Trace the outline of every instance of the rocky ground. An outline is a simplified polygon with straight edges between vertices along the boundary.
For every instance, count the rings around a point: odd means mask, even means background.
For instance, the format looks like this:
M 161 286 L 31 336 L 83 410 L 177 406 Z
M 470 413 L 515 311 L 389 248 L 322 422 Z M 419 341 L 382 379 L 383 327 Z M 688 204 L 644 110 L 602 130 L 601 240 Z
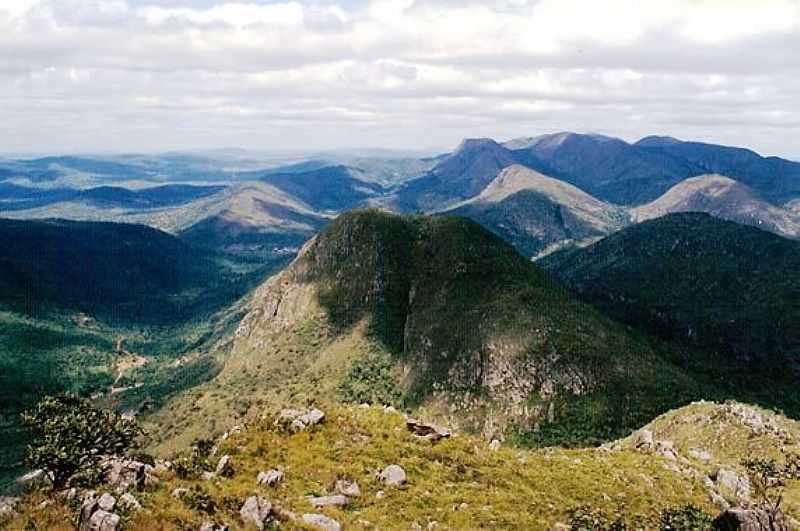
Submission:
M 485 441 L 405 416 L 391 408 L 374 406 L 291 409 L 264 415 L 260 421 L 231 430 L 216 441 L 198 442 L 193 450 L 166 460 L 149 460 L 142 457 L 108 460 L 103 482 L 90 488 L 73 487 L 62 492 L 49 492 L 40 473 L 24 481 L 40 485 L 22 498 L 0 498 L 1 525 L 10 529 L 70 529 L 110 531 L 121 529 L 200 529 L 207 531 L 274 528 L 334 530 L 345 529 L 576 529 L 576 514 L 590 514 L 598 524 L 587 529 L 607 529 L 602 522 L 622 521 L 630 529 L 660 529 L 664 513 L 690 504 L 717 520 L 720 529 L 788 529 L 796 527 L 800 511 L 800 482 L 791 479 L 784 485 L 782 512 L 777 519 L 757 507 L 760 494 L 741 464 L 744 458 L 763 457 L 785 463 L 798 448 L 799 424 L 775 413 L 742 404 L 700 402 L 669 412 L 627 438 L 593 449 L 569 450 L 554 448 L 523 450 L 498 440 Z

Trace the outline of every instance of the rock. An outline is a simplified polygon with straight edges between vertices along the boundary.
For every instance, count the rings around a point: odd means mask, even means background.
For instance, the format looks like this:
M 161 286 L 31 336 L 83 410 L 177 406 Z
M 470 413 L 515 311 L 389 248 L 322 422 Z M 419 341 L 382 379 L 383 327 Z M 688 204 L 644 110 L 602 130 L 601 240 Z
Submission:
M 105 480 L 108 485 L 114 488 L 117 492 L 121 492 L 132 489 L 143 489 L 146 483 L 146 467 L 145 463 L 126 458 L 109 458 L 102 463 L 105 468 Z
M 699 460 L 708 462 L 712 459 L 712 455 L 708 452 L 704 450 L 696 448 L 690 448 L 687 453 L 691 457 Z
M 17 497 L 0 496 L 0 517 L 13 516 L 15 513 L 14 509 L 21 499 Z
M 276 420 L 275 425 L 285 429 L 289 429 L 294 432 L 302 431 L 323 421 L 325 417 L 325 412 L 315 408 L 305 411 L 286 409 L 282 410 Z
M 32 488 L 42 486 L 48 483 L 49 479 L 43 469 L 37 469 L 21 476 L 15 482 L 27 488 Z
M 108 493 L 104 493 L 98 500 L 98 504 L 99 508 L 105 511 L 109 512 L 113 511 L 113 510 L 116 505 L 116 499 L 112 495 Z
M 712 524 L 712 528 L 717 531 L 789 531 L 789 527 L 786 523 L 783 513 L 778 509 L 772 509 L 764 507 L 758 507 L 748 508 L 736 507 L 727 510 L 717 517 Z
M 709 494 L 710 501 L 721 511 L 725 511 L 729 509 L 730 505 L 727 500 L 716 491 L 711 491 Z
M 79 526 L 78 524 L 79 531 L 88 531 L 91 527 L 91 518 L 94 513 L 98 511 L 99 507 L 98 501 L 93 492 L 89 492 L 84 498 L 79 513 Z
M 497 439 L 493 439 L 490 443 L 488 448 L 492 451 L 497 451 L 500 449 L 501 445 L 501 441 Z
M 750 496 L 750 484 L 747 476 L 741 476 L 735 472 L 727 469 L 720 469 L 714 478 L 717 486 L 721 491 L 731 494 L 741 500 L 747 500 Z
M 375 495 L 375 498 L 378 499 L 383 499 L 386 495 L 384 491 L 377 491 Z
M 303 523 L 316 528 L 322 531 L 341 531 L 341 525 L 335 520 L 321 514 L 307 513 L 302 515 L 302 519 Z
M 355 498 L 360 497 L 361 493 L 360 488 L 357 482 L 340 479 L 336 481 L 334 489 L 337 493 L 348 497 Z
M 257 477 L 257 483 L 261 485 L 265 485 L 271 487 L 275 486 L 282 481 L 284 475 L 282 471 L 276 469 L 272 469 L 265 472 L 260 472 Z
M 207 471 L 203 471 L 200 476 L 201 481 L 210 481 L 216 478 L 217 474 L 214 472 Z
M 228 526 L 222 523 L 212 522 L 203 522 L 198 531 L 228 531 Z
M 116 514 L 99 509 L 91 516 L 89 524 L 88 531 L 117 531 L 120 526 L 120 516 Z
M 655 445 L 655 453 L 665 458 L 673 461 L 677 459 L 677 454 L 671 441 L 657 441 Z
M 219 460 L 215 471 L 216 475 L 223 477 L 232 477 L 234 474 L 234 469 L 232 464 L 230 455 L 224 455 Z
M 654 437 L 652 431 L 648 430 L 640 430 L 636 435 L 634 439 L 634 446 L 637 450 L 645 452 L 649 452 L 653 450 L 655 446 L 654 443 Z
M 309 501 L 314 507 L 319 508 L 329 506 L 343 507 L 349 503 L 349 499 L 343 495 L 330 495 L 328 496 L 323 496 L 315 497 L 311 496 L 307 497 Z
M 388 466 L 378 474 L 378 479 L 388 486 L 398 486 L 406 483 L 407 479 L 405 471 L 399 466 L 394 464 Z
M 406 417 L 406 424 L 407 428 L 413 435 L 427 439 L 434 442 L 451 436 L 451 432 L 445 428 L 443 428 L 433 424 L 424 423 L 409 417 Z
M 142 507 L 138 500 L 134 496 L 129 493 L 125 493 L 120 496 L 119 502 L 118 500 L 119 507 L 129 512 L 135 511 L 141 509 Z
M 551 528 L 551 531 L 570 531 L 571 527 L 566 524 L 560 522 L 556 522 Z
M 183 497 L 188 493 L 188 489 L 184 488 L 177 488 L 172 491 L 171 496 L 174 498 L 179 499 Z
M 265 498 L 257 496 L 248 497 L 240 510 L 241 519 L 246 523 L 253 523 L 259 529 L 263 529 L 265 524 L 272 514 L 272 504 Z

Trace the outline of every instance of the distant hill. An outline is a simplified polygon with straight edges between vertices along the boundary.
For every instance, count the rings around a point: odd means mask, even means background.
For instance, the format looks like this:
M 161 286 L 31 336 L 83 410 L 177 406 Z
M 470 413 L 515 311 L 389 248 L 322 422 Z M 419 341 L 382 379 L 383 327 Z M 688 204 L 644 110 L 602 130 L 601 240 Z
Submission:
M 385 191 L 380 185 L 362 180 L 358 178 L 359 171 L 343 166 L 332 166 L 297 173 L 269 174 L 260 180 L 277 188 L 317 210 L 330 211 L 339 211 L 354 207 L 358 205 L 367 199 L 381 194 Z
M 505 168 L 519 162 L 512 152 L 490 139 L 466 139 L 459 146 L 456 151 L 442 158 L 431 171 L 419 178 L 408 182 L 397 190 L 395 203 L 400 209 L 408 211 L 428 211 L 447 208 L 457 202 L 477 195 Z
M 605 203 L 562 181 L 548 177 L 521 165 L 514 165 L 505 169 L 478 195 L 446 211 L 447 215 L 463 216 L 474 220 L 512 244 L 525 256 L 534 256 L 555 245 L 562 245 L 604 236 L 629 223 L 629 218 L 624 209 Z
M 189 440 L 213 421 L 230 423 L 254 408 L 308 397 L 365 401 L 381 400 L 420 410 L 458 427 L 487 435 L 518 432 L 536 441 L 584 444 L 615 436 L 694 396 L 702 396 L 702 385 L 663 359 L 659 348 L 572 298 L 536 266 L 496 236 L 467 219 L 445 217 L 400 217 L 376 211 L 357 211 L 340 216 L 307 244 L 291 265 L 258 288 L 235 335 L 232 351 L 218 377 L 183 399 L 174 402 L 154 419 L 181 418 L 183 426 L 164 434 L 165 440 Z M 587 419 L 588 411 L 603 412 Z M 238 397 L 248 397 L 245 409 Z
M 741 182 L 719 175 L 706 175 L 685 180 L 676 185 L 659 198 L 653 202 L 633 209 L 632 213 L 634 221 L 642 221 L 677 212 L 706 212 L 718 218 L 755 226 L 787 237 L 796 238 L 800 237 L 800 216 L 790 210 L 779 207 L 765 201 L 753 190 Z
M 544 259 L 539 263 L 586 300 L 615 318 L 666 339 L 699 350 L 690 363 L 703 365 L 718 378 L 743 389 L 758 390 L 762 397 L 772 395 L 772 400 L 793 402 L 793 411 L 798 409 L 796 393 L 773 393 L 774 389 L 796 378 L 800 356 L 800 243 L 755 228 L 717 219 L 706 214 L 684 213 L 669 215 L 626 228 L 586 248 L 558 252 Z

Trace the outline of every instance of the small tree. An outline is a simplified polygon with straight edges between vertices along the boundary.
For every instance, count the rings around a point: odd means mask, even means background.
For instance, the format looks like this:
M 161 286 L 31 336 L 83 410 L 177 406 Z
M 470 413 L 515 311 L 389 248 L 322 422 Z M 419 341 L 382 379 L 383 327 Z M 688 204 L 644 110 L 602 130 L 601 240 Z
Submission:
M 55 488 L 63 488 L 74 475 L 96 468 L 104 457 L 121 455 L 138 445 L 136 439 L 143 433 L 134 420 L 125 419 L 114 411 L 95 407 L 89 401 L 72 394 L 45 397 L 32 409 L 22 415 L 23 423 L 33 432 L 34 442 L 27 448 L 27 462 L 30 466 L 44 470 L 49 476 Z

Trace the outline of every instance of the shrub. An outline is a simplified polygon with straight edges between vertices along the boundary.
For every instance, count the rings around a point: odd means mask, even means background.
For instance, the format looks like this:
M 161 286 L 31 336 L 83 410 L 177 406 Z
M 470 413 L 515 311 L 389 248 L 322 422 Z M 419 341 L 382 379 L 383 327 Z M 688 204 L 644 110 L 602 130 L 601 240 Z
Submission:
M 31 467 L 43 469 L 51 479 L 55 488 L 63 488 L 72 477 L 79 473 L 91 477 L 104 456 L 118 456 L 137 446 L 137 438 L 143 433 L 134 420 L 125 419 L 114 411 L 95 407 L 87 400 L 71 394 L 44 397 L 34 408 L 22 415 L 23 423 L 32 431 L 34 438 L 27 450 L 27 462 Z
M 207 491 L 198 485 L 194 485 L 180 498 L 186 506 L 194 510 L 208 514 L 214 514 L 217 510 L 217 504 Z
M 373 353 L 361 359 L 354 361 L 349 372 L 340 383 L 337 390 L 341 401 L 349 403 L 364 403 L 400 406 L 402 395 L 397 386 L 393 373 L 391 360 L 388 356 Z
M 664 509 L 660 515 L 660 529 L 663 531 L 706 531 L 710 529 L 713 521 L 713 517 L 701 509 L 693 505 L 689 504 L 683 506 Z
M 571 531 L 625 531 L 627 527 L 624 521 L 619 516 L 615 517 L 611 517 L 601 510 L 592 508 L 587 506 L 583 506 L 572 510 L 570 516 L 570 527 Z

